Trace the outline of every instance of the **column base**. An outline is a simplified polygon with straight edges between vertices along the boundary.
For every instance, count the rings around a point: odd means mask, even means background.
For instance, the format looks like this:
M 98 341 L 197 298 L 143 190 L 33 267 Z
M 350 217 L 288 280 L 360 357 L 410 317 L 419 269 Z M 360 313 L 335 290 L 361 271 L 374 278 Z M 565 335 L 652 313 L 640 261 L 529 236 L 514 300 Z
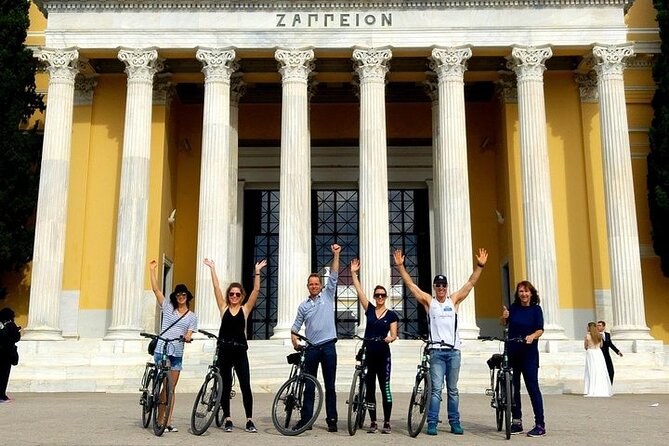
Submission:
M 54 341 L 63 341 L 62 330 L 50 327 L 43 326 L 43 327 L 34 328 L 28 327 L 24 330 L 20 340 L 41 341 L 45 340 Z
M 136 340 L 140 338 L 139 334 L 142 330 L 138 328 L 117 327 L 119 328 L 109 328 L 103 340 Z
M 544 325 L 544 332 L 540 339 L 543 340 L 565 340 L 570 339 L 566 336 L 564 328 L 560 325 L 554 324 L 549 325 Z
M 292 325 L 288 325 L 280 326 L 278 325 L 274 327 L 273 334 L 270 338 L 271 339 L 290 339 L 291 337 L 291 331 Z
M 480 328 L 476 326 L 472 326 L 470 327 L 458 327 L 458 332 L 461 340 L 476 340 L 480 333 Z
M 650 330 L 648 327 L 628 325 L 616 325 L 612 327 L 611 334 L 611 338 L 614 340 L 655 340 L 650 334 Z

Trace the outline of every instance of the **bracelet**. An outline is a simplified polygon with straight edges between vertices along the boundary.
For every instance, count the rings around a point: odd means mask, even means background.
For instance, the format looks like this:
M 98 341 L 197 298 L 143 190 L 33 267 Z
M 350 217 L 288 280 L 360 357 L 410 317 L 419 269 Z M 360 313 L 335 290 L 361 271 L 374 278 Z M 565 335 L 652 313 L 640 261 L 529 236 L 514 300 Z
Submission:
M 484 268 L 485 264 L 477 263 L 477 266 L 481 268 Z

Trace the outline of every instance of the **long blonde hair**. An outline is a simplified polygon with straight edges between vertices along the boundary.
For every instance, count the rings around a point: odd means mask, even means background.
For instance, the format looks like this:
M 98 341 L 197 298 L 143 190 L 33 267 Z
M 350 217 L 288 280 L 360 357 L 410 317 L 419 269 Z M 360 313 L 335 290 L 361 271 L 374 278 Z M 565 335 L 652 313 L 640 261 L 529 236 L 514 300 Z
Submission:
M 597 345 L 601 343 L 602 341 L 602 337 L 598 330 L 595 322 L 589 322 L 588 325 L 588 333 L 589 333 L 594 344 Z

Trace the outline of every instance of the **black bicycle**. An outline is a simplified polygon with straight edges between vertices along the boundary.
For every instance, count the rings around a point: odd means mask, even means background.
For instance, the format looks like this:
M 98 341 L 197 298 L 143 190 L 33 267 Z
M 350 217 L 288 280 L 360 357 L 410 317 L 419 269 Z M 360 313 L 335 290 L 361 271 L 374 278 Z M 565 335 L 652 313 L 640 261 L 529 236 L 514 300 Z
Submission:
M 367 346 L 367 342 L 384 342 L 384 339 L 380 337 L 368 338 L 364 338 L 356 335 L 353 337 L 363 341 L 362 348 L 361 346 L 356 355 L 356 364 L 352 382 L 347 402 L 348 406 L 348 431 L 351 436 L 356 434 L 357 429 L 364 427 L 363 426 L 367 410 L 375 409 L 375 404 L 367 401 L 366 390 L 366 380 L 368 369 L 366 360 Z
M 407 337 L 422 341 L 424 345 L 422 346 L 420 364 L 417 365 L 417 372 L 409 403 L 407 423 L 408 431 L 411 437 L 416 438 L 421 431 L 424 425 L 427 415 L 431 398 L 432 385 L 430 374 L 430 349 L 434 346 L 453 348 L 453 346 L 442 341 L 432 341 L 423 337 L 417 336 L 407 333 L 402 333 Z
M 218 413 L 220 408 L 223 385 L 222 379 L 218 365 L 218 356 L 219 350 L 217 344 L 214 354 L 212 362 L 209 366 L 203 383 L 198 393 L 194 403 L 191 415 L 191 431 L 196 435 L 202 435 L 210 426 L 215 417 Z M 211 339 L 218 339 L 216 335 L 201 329 L 198 331 Z
M 183 341 L 183 336 L 172 339 L 168 339 L 157 335 L 141 332 L 140 336 L 152 339 L 158 339 L 163 341 L 163 345 L 161 355 L 160 363 L 147 362 L 142 380 L 141 389 L 140 404 L 142 407 L 142 423 L 143 427 L 147 428 L 152 418 L 153 420 L 153 431 L 156 436 L 161 436 L 167 426 L 172 400 L 172 384 L 171 367 L 168 363 L 167 352 L 169 344 L 176 341 Z
M 491 407 L 496 410 L 496 425 L 498 432 L 504 427 L 507 441 L 511 437 L 512 409 L 515 404 L 513 397 L 513 371 L 509 363 L 508 354 L 508 342 L 517 342 L 524 343 L 526 338 L 522 337 L 508 338 L 508 329 L 504 329 L 504 338 L 492 336 L 479 336 L 478 339 L 485 341 L 499 341 L 503 343 L 503 354 L 495 353 L 487 361 L 490 371 L 490 388 L 485 390 L 486 395 L 491 397 Z
M 306 343 L 306 347 L 301 348 L 298 352 L 288 355 L 287 360 L 292 366 L 288 380 L 280 387 L 272 403 L 272 420 L 275 427 L 281 434 L 291 436 L 298 435 L 311 428 L 320 413 L 323 402 L 323 391 L 321 385 L 315 377 L 305 372 L 304 365 L 306 354 L 308 348 L 317 348 L 304 336 L 296 334 L 298 338 Z

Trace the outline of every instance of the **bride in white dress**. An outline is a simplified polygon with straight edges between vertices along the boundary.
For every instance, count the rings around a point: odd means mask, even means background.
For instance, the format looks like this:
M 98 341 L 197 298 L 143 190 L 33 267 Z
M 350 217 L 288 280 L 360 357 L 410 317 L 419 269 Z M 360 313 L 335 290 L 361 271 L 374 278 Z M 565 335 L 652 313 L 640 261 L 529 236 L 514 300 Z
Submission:
M 588 325 L 588 332 L 583 343 L 586 350 L 584 397 L 608 397 L 613 394 L 612 387 L 609 377 L 603 353 L 601 349 L 603 342 L 602 336 L 598 331 L 595 322 L 590 322 Z

